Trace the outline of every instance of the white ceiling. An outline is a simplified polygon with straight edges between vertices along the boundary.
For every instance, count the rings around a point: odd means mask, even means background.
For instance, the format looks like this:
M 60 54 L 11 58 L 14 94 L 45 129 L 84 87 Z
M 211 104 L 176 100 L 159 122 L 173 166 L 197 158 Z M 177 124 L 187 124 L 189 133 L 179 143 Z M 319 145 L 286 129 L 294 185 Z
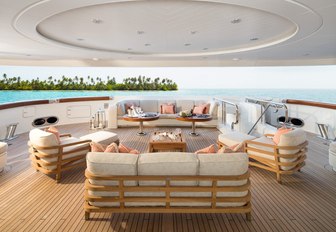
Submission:
M 285 0 L 256 0 L 252 1 L 240 0 L 217 1 L 165 0 L 138 1 L 114 0 L 46 0 L 42 1 L 26 0 L 15 1 L 11 0 L 0 0 L 0 65 L 49 65 L 72 66 L 248 66 L 336 64 L 336 2 L 332 0 L 303 0 L 299 1 Z

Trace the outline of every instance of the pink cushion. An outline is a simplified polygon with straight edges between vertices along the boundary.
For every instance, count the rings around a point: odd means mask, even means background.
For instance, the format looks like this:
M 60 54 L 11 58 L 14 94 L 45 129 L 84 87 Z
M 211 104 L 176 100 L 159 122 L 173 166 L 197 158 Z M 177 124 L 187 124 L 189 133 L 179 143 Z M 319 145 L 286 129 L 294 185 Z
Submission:
M 203 114 L 205 107 L 206 106 L 202 105 L 200 106 L 195 106 L 193 110 L 193 114 Z
M 281 135 L 284 134 L 288 133 L 289 132 L 293 130 L 291 128 L 287 128 L 281 127 L 283 128 L 279 128 L 276 133 L 275 133 L 273 137 L 273 141 L 275 144 L 279 144 Z
M 105 151 L 105 147 L 101 144 L 93 142 L 90 143 L 91 149 L 91 151 L 94 152 L 103 152 Z
M 205 108 L 203 112 L 203 114 L 209 114 L 210 108 L 210 103 L 205 104 L 201 105 L 205 107 Z
M 107 146 L 104 152 L 117 153 L 119 153 L 118 145 L 115 143 L 111 143 L 111 144 Z
M 50 126 L 52 127 L 47 128 L 46 131 L 51 133 L 55 134 L 56 138 L 59 144 L 60 142 L 60 134 L 56 127 Z
M 131 148 L 128 147 L 120 143 L 118 149 L 119 147 L 119 152 L 122 153 L 127 153 L 136 154 L 140 154 L 140 152 L 135 149 Z
M 162 104 L 161 107 L 161 114 L 175 114 L 175 105 L 173 104 Z
M 194 153 L 196 154 L 211 153 L 216 153 L 215 149 L 215 145 L 213 144 L 205 148 L 199 150 Z

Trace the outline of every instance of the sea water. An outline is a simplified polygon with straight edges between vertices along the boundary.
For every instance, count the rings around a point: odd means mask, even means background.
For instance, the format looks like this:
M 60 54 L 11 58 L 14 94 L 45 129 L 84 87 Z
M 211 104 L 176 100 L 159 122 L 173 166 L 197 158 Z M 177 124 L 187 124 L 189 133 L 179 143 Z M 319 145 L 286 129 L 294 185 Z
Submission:
M 221 97 L 248 97 L 268 99 L 295 99 L 331 103 L 336 103 L 336 89 L 181 89 L 176 91 L 77 91 L 79 90 L 56 91 L 0 91 L 0 103 L 16 102 L 21 101 L 46 99 L 49 100 L 62 98 L 92 96 L 155 96 L 159 97 L 168 96 L 178 96 L 183 97 L 198 96 Z

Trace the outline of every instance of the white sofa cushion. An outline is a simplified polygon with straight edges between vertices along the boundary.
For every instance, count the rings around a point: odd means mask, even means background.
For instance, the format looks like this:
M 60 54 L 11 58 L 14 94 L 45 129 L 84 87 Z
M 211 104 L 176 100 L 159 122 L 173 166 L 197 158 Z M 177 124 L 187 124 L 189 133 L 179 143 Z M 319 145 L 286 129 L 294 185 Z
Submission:
M 140 108 L 141 108 L 143 112 L 160 112 L 158 104 L 158 101 L 156 100 L 140 100 Z
M 60 144 L 57 139 L 55 134 L 41 130 L 42 129 L 35 128 L 29 132 L 29 139 L 32 145 L 36 145 L 40 147 L 48 147 L 57 146 Z M 48 150 L 42 149 L 38 149 L 38 151 L 44 154 L 53 154 L 57 153 L 58 150 L 56 149 Z
M 246 153 L 226 153 L 224 154 L 198 154 L 198 158 L 200 162 L 199 171 L 199 175 L 212 176 L 220 175 L 221 176 L 225 176 L 240 175 L 245 174 L 248 170 L 248 157 Z M 216 197 L 242 197 L 247 195 L 248 191 L 243 191 L 239 192 L 218 192 Z M 239 186 L 243 185 L 247 183 L 247 179 L 243 180 L 233 181 L 219 181 L 217 186 Z M 225 207 L 242 206 L 247 202 L 236 203 L 216 203 L 217 206 L 221 207 Z M 200 181 L 199 186 L 211 186 L 211 181 Z M 212 193 L 208 192 L 205 196 L 210 197 Z
M 175 152 L 161 152 L 159 153 L 145 153 L 140 155 L 138 162 L 138 175 L 162 175 L 164 176 L 169 175 L 197 175 L 198 167 L 198 160 L 195 154 L 191 153 Z M 198 181 L 172 181 L 170 185 L 181 186 L 196 186 Z M 139 185 L 148 186 L 161 186 L 165 185 L 165 181 L 140 181 Z
M 176 100 L 176 112 L 178 113 L 185 110 L 192 110 L 194 107 L 194 101 L 192 100 Z
M 110 153 L 92 152 L 87 153 L 87 170 L 95 175 L 102 176 L 110 176 L 127 175 L 134 176 L 138 175 L 137 168 L 138 155 L 126 153 Z M 90 182 L 94 184 L 115 186 L 119 183 L 116 181 L 104 181 L 90 180 Z M 133 186 L 137 185 L 137 181 L 125 181 L 125 185 L 129 186 Z

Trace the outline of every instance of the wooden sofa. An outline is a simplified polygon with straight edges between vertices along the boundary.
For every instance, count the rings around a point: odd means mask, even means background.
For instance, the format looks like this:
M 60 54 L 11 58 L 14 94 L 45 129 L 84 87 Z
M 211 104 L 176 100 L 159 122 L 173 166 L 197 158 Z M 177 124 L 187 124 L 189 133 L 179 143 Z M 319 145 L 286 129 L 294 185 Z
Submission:
M 89 220 L 91 212 L 146 213 L 245 213 L 247 220 L 251 220 L 251 200 L 247 153 L 219 154 L 198 154 L 177 152 L 173 153 L 148 153 L 139 155 L 114 153 L 97 153 L 89 152 L 87 156 L 87 165 L 85 187 L 85 219 Z
M 212 117 L 211 121 L 197 123 L 197 126 L 216 127 L 218 123 L 218 116 L 219 112 L 217 103 L 213 100 L 209 99 L 193 100 L 195 99 L 164 99 L 160 100 L 152 99 L 153 100 L 145 99 L 128 99 L 119 101 L 110 106 L 108 110 L 108 124 L 110 128 L 116 128 L 124 126 L 137 125 L 139 123 L 134 123 L 123 120 L 123 115 L 127 114 L 126 105 L 130 105 L 139 106 L 145 112 L 156 112 L 161 113 L 161 104 L 174 104 L 176 113 L 186 110 L 191 110 L 195 106 L 203 104 L 210 104 L 209 113 Z M 185 122 L 176 120 L 176 114 L 160 114 L 159 120 L 152 121 L 143 123 L 144 125 L 155 126 L 190 126 L 190 122 Z

